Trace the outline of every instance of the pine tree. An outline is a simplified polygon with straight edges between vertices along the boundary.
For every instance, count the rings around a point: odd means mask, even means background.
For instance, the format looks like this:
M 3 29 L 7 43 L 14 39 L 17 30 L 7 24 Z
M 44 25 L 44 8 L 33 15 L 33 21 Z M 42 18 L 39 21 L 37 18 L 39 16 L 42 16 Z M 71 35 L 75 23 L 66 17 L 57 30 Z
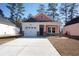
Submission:
M 8 2 L 7 7 L 10 11 L 11 16 L 10 17 L 10 21 L 14 23 L 14 22 L 15 18 L 14 20 L 15 16 L 14 18 L 16 8 L 16 4 L 14 3 L 9 3 Z
M 30 13 L 30 15 L 29 13 L 27 17 L 28 19 L 33 17 L 34 16 Z
M 60 13 L 62 16 L 62 18 L 63 16 L 65 20 L 65 24 L 68 20 L 68 12 L 70 5 L 69 3 L 62 3 L 60 6 Z
M 16 9 L 15 16 L 17 21 L 19 19 L 21 21 L 23 14 L 24 16 L 24 11 L 25 11 L 24 7 L 22 3 L 17 3 L 16 5 Z
M 24 10 L 25 12 L 24 7 L 22 3 L 9 3 L 7 6 L 8 9 L 10 10 L 11 14 L 10 20 L 14 23 L 16 24 L 16 26 L 20 28 L 20 33 L 22 33 L 22 27 L 21 23 L 22 17 L 24 14 Z
M 3 11 L 0 9 L 0 14 L 3 18 L 4 16 Z
M 70 20 L 77 16 L 78 16 L 78 4 L 74 3 L 72 3 L 70 4 L 69 13 L 69 18 Z M 76 8 L 77 8 L 77 9 L 76 10 Z
M 24 7 L 22 3 L 8 3 L 7 7 L 10 11 L 11 14 L 10 19 L 13 23 L 14 22 L 18 20 L 21 20 L 23 15 L 24 15 L 24 10 L 25 12 Z
M 45 13 L 45 6 L 42 4 L 40 4 L 38 9 L 37 12 L 40 13 Z
M 57 10 L 57 8 L 58 4 L 56 3 L 49 3 L 48 6 L 48 10 L 47 11 L 49 16 L 52 17 L 52 18 L 55 22 L 56 17 L 60 15 L 57 13 L 58 8 Z

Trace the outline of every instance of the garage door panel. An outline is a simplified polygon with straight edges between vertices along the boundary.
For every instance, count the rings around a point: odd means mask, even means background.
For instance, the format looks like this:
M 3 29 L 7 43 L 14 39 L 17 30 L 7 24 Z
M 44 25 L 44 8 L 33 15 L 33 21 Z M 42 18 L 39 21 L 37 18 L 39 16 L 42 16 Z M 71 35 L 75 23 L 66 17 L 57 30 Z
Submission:
M 30 28 L 29 30 L 29 28 L 24 31 L 24 36 L 37 36 L 37 30 L 34 28 Z

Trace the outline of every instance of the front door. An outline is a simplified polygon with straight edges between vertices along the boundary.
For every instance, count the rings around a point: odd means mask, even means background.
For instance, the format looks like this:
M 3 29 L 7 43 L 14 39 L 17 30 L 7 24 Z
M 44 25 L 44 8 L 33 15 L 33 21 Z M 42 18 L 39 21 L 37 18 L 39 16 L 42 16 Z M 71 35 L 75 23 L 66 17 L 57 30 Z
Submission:
M 43 35 L 44 31 L 44 25 L 40 25 L 40 30 L 39 28 L 40 32 L 40 35 Z

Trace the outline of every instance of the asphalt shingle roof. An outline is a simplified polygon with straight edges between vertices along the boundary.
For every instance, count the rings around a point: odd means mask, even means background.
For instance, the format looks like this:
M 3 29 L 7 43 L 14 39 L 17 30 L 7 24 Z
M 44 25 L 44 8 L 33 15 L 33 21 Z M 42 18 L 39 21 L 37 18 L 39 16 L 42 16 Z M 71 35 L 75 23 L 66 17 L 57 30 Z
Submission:
M 3 18 L 0 14 L 0 24 L 7 24 L 5 25 L 15 26 L 15 24 L 14 24 L 7 19 Z
M 71 25 L 74 24 L 79 23 L 79 17 L 77 17 L 72 19 L 70 20 L 72 21 L 67 22 L 65 26 Z

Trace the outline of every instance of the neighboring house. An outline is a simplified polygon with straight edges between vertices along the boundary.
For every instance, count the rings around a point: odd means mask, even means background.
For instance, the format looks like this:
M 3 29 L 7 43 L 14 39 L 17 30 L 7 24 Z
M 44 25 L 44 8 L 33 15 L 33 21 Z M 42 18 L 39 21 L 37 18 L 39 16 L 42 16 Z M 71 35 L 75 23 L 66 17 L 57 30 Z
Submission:
M 64 28 L 63 34 L 64 33 L 65 35 L 78 36 L 79 36 L 79 17 L 72 19 L 71 21 L 67 22 Z
M 18 30 L 20 29 L 16 27 L 16 25 L 11 22 L 7 19 L 3 17 L 0 15 L 0 37 L 9 36 L 14 36 L 18 35 L 20 30 Z
M 45 14 L 44 13 L 40 13 L 35 16 L 29 19 L 25 22 L 22 22 L 22 31 L 24 32 L 24 36 L 41 36 L 50 35 L 59 34 L 60 30 L 60 24 L 57 22 L 53 22 L 51 18 Z

